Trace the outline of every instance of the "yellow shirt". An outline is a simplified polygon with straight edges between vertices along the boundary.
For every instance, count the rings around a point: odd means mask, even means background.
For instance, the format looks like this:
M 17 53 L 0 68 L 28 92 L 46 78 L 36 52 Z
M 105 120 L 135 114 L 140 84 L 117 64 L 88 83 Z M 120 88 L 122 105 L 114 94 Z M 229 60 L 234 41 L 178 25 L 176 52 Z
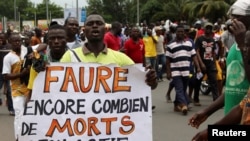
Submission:
M 117 64 L 118 66 L 122 66 L 131 65 L 135 63 L 125 54 L 118 51 L 115 51 L 111 49 L 107 48 L 106 48 L 96 56 L 85 47 L 81 48 L 72 49 L 74 50 L 81 61 L 81 62 L 90 63 L 99 63 L 104 65 L 111 64 Z M 63 56 L 60 61 L 61 62 L 79 62 L 76 58 L 72 52 L 73 51 L 68 50 Z
M 33 68 L 32 66 L 30 70 L 29 82 L 27 88 L 31 90 L 32 90 L 34 82 L 35 79 L 38 74 Z
M 152 38 L 153 37 L 146 36 L 148 37 L 144 37 L 143 40 L 145 47 L 145 57 L 156 57 L 157 55 L 156 46 L 156 42 L 155 44 Z M 156 38 L 158 37 L 154 36 L 155 39 L 158 39 Z
M 7 54 L 4 58 L 4 62 L 3 69 L 2 73 L 5 74 L 16 74 L 20 73 L 21 69 L 21 65 L 23 64 L 24 55 L 27 53 L 27 49 L 23 47 L 22 46 L 21 54 L 20 56 L 16 55 L 16 53 L 12 51 Z M 26 83 L 21 83 L 20 78 L 16 78 L 18 79 L 12 79 L 11 82 L 11 89 L 12 95 L 13 97 L 26 95 L 27 96 L 29 94 L 29 90 L 25 84 Z

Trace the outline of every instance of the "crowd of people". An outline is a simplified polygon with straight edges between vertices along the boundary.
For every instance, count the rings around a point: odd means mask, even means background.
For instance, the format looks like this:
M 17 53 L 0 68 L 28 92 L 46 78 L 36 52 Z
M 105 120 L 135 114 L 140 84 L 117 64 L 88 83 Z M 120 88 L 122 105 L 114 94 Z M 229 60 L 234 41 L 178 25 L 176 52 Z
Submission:
M 249 124 L 248 113 L 245 106 L 248 102 L 249 81 L 250 77 L 249 70 L 249 46 L 250 36 L 249 27 L 250 23 L 249 12 L 250 2 L 243 0 L 237 0 L 231 7 L 228 13 L 230 17 L 225 20 L 219 19 L 214 23 L 203 20 L 197 20 L 194 24 L 190 25 L 184 22 L 179 22 L 159 21 L 150 24 L 142 23 L 140 26 L 136 25 L 124 25 L 117 21 L 112 22 L 111 27 L 106 26 L 105 21 L 101 15 L 93 13 L 88 16 L 84 26 L 79 28 L 78 20 L 74 17 L 68 17 L 65 21 L 64 25 L 60 25 L 56 22 L 51 22 L 47 33 L 44 34 L 41 29 L 35 28 L 33 32 L 24 32 L 18 33 L 8 30 L 7 33 L 0 33 L 0 49 L 1 65 L 0 86 L 6 96 L 6 102 L 10 115 L 15 116 L 14 126 L 16 139 L 18 140 L 18 132 L 20 129 L 20 119 L 24 110 L 25 105 L 29 100 L 32 93 L 33 83 L 38 73 L 44 70 L 46 66 L 51 62 L 96 62 L 104 65 L 114 63 L 120 66 L 124 66 L 139 63 L 148 71 L 145 77 L 147 84 L 153 89 L 157 88 L 158 83 L 166 83 L 166 78 L 169 83 L 166 93 L 166 100 L 173 103 L 175 112 L 187 115 L 192 103 L 196 106 L 201 106 L 201 102 L 199 98 L 201 82 L 205 80 L 209 83 L 211 90 L 213 102 L 209 106 L 193 115 L 189 120 L 189 124 L 196 128 L 218 109 L 224 106 L 226 116 L 214 124 Z M 193 140 L 197 141 L 206 140 L 208 135 L 207 130 L 203 130 L 194 136 Z M 173 88 L 175 91 L 175 99 L 172 101 L 171 94 Z M 0 98 L 0 106 L 5 101 Z M 151 109 L 155 109 L 154 105 Z

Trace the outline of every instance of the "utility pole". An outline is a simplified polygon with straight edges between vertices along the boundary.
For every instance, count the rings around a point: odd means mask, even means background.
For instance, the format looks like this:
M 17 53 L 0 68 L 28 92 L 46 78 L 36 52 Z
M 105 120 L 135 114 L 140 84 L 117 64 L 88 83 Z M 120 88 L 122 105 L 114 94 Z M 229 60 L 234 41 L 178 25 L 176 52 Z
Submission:
M 20 33 L 21 31 L 21 23 L 20 12 L 18 12 L 18 18 L 19 28 Z
M 34 25 L 36 28 L 36 12 L 35 10 L 34 17 Z
M 48 5 L 49 0 L 46 0 L 46 13 L 47 25 L 49 25 L 49 18 Z
M 14 0 L 14 17 L 16 19 L 14 19 L 16 23 L 17 18 L 16 13 L 16 0 Z
M 139 21 L 139 0 L 137 0 L 137 20 L 138 26 L 140 24 Z

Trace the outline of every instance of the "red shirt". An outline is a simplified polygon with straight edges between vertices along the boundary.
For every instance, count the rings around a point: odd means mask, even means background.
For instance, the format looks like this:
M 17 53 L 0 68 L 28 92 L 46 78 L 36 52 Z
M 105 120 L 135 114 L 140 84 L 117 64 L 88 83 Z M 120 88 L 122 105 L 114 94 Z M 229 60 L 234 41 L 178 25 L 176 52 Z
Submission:
M 120 50 L 121 40 L 119 36 L 114 36 L 111 32 L 107 32 L 104 37 L 104 42 L 107 46 L 107 47 L 112 49 L 118 51 Z
M 135 63 L 143 63 L 145 52 L 145 47 L 143 42 L 142 39 L 138 39 L 140 40 L 136 43 L 137 42 L 134 42 L 131 38 L 127 40 L 124 45 L 125 51 L 125 55 L 126 53 L 128 57 L 129 56 Z
M 201 36 L 204 35 L 204 31 L 205 33 L 204 29 L 201 29 L 197 31 L 196 39 L 197 38 Z

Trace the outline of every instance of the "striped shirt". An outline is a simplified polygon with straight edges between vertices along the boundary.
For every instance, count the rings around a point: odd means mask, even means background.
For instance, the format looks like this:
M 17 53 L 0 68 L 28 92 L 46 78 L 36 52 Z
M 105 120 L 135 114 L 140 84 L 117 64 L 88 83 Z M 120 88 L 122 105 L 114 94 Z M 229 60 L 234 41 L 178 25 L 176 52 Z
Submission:
M 185 76 L 183 77 L 189 76 L 190 72 L 190 66 L 192 57 L 196 55 L 196 52 L 193 46 L 193 43 L 189 40 L 185 40 L 181 42 L 177 42 L 175 41 L 167 45 L 166 57 L 170 60 L 170 65 L 172 77 L 179 76 Z

